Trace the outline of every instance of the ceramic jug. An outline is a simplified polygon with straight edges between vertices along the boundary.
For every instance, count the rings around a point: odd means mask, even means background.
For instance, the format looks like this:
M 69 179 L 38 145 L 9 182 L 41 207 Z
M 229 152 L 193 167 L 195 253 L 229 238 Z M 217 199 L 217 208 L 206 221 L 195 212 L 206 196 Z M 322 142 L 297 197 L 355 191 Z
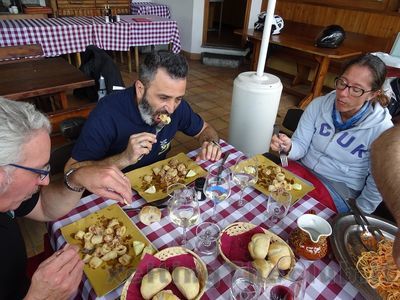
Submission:
M 294 229 L 289 236 L 289 244 L 296 255 L 309 260 L 317 260 L 323 258 L 328 252 L 328 244 L 327 237 L 332 234 L 332 229 L 329 223 L 323 218 L 313 214 L 304 214 L 297 219 L 298 228 Z

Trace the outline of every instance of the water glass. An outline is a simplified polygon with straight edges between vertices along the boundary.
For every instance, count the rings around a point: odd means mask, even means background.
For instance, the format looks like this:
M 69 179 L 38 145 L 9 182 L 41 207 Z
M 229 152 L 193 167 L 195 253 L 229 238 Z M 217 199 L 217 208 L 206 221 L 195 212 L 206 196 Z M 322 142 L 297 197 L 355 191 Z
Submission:
M 217 250 L 217 242 L 220 232 L 220 227 L 216 223 L 210 222 L 203 222 L 197 226 L 196 231 L 196 247 L 197 251 L 205 255 L 210 255 L 214 254 Z
M 252 186 L 257 182 L 258 178 L 258 161 L 256 157 L 252 157 L 248 158 L 245 156 L 243 156 L 238 158 L 232 172 L 232 178 L 234 183 L 240 186 L 241 190 L 240 198 L 237 204 L 240 207 L 244 206 L 245 202 L 243 198 L 244 192 L 247 187 Z
M 232 279 L 231 288 L 230 290 L 232 299 L 237 300 L 254 300 L 258 299 L 262 291 L 263 282 L 259 274 L 255 268 L 245 266 L 247 267 L 242 267 L 237 269 L 234 274 Z
M 304 298 L 306 283 L 307 282 L 306 277 L 307 275 L 306 268 L 302 262 L 298 261 L 294 263 L 291 270 L 287 271 L 278 270 L 279 262 L 275 266 L 270 275 L 265 283 L 265 291 L 263 295 L 265 295 L 267 299 L 273 300 L 284 299 L 302 300 Z M 290 257 L 284 257 L 279 260 L 291 259 Z
M 266 214 L 267 216 L 266 225 L 270 227 L 275 225 L 282 219 L 286 216 L 289 210 L 291 204 L 292 198 L 291 194 L 287 191 L 279 191 L 279 190 L 275 192 L 271 192 L 268 197 Z

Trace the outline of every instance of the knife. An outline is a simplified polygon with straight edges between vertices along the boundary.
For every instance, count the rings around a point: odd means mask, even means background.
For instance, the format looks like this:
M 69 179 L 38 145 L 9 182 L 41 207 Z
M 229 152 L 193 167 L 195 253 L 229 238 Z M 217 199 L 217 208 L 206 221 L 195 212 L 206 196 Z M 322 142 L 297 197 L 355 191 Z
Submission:
M 147 206 L 152 206 L 156 207 L 160 209 L 166 208 L 168 206 L 167 204 L 163 204 L 155 205 L 154 205 L 147 204 L 143 205 L 139 207 L 134 208 L 130 207 L 124 208 L 122 209 L 126 212 L 133 211 L 139 211 L 143 208 Z
M 283 147 L 280 143 L 279 148 L 280 148 L 278 152 L 279 152 L 280 162 L 281 160 L 281 166 L 283 167 L 287 167 L 288 165 L 288 161 L 287 154 L 286 150 L 285 152 Z M 277 124 L 275 124 L 273 130 L 273 135 L 276 135 L 278 138 L 279 136 L 279 130 L 280 132 L 279 125 Z

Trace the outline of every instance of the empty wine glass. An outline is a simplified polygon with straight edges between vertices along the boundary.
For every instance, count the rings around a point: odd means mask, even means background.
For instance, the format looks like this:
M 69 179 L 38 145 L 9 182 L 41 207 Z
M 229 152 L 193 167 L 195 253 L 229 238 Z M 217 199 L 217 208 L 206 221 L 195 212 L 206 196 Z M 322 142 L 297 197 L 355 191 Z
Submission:
M 265 291 L 262 295 L 266 295 L 267 299 L 273 300 L 286 299 L 290 299 L 297 300 L 304 299 L 305 290 L 307 279 L 307 275 L 306 268 L 302 262 L 298 261 L 294 261 L 291 257 L 283 256 L 277 263 L 274 268 L 265 282 Z M 278 266 L 286 264 L 287 260 L 292 260 L 292 267 L 288 270 L 281 270 Z
M 275 225 L 282 219 L 286 216 L 289 210 L 291 204 L 292 196 L 288 191 L 277 190 L 279 191 L 271 192 L 268 197 L 266 213 L 267 214 L 266 219 L 266 225 L 270 227 Z
M 259 274 L 255 268 L 248 266 L 244 266 L 237 269 L 233 276 L 230 290 L 232 299 L 237 300 L 254 300 L 258 299 L 262 291 L 263 282 Z
M 216 208 L 218 203 L 226 199 L 230 196 L 231 189 L 230 187 L 231 173 L 230 169 L 223 166 L 215 166 L 209 170 L 209 171 L 204 184 L 203 191 L 207 198 L 211 199 L 213 202 L 213 209 L 212 218 L 215 222 Z
M 182 239 L 180 243 L 185 248 L 187 243 L 186 232 L 187 228 L 193 225 L 198 221 L 200 214 L 199 204 L 197 199 L 195 196 L 195 190 L 186 186 L 182 184 L 174 184 L 168 187 L 167 191 L 171 198 L 168 203 L 169 215 L 172 222 L 178 226 L 183 228 L 183 232 Z
M 258 178 L 258 161 L 256 157 L 246 158 L 244 155 L 237 160 L 232 172 L 233 181 L 240 186 L 241 192 L 239 201 L 237 205 L 240 207 L 245 205 L 244 198 L 243 200 L 244 191 L 248 186 L 252 186 L 257 182 Z

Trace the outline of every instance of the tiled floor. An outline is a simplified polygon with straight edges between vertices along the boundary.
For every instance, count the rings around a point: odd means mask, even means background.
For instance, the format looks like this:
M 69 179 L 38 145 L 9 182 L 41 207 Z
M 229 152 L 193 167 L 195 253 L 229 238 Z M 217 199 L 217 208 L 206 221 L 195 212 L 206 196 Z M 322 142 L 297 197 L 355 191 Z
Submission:
M 230 110 L 233 85 L 233 81 L 239 73 L 248 70 L 248 64 L 243 65 L 238 69 L 223 68 L 207 66 L 202 64 L 198 61 L 189 61 L 190 68 L 188 80 L 186 98 L 194 110 L 198 113 L 218 131 L 220 137 L 225 140 L 228 140 Z M 30 256 L 41 252 L 43 248 L 43 235 L 46 231 L 44 224 L 27 220 L 20 222 L 22 231 L 24 235 L 28 254 Z M 178 132 L 172 144 L 172 149 L 169 154 L 171 156 L 181 152 L 185 153 L 199 147 L 198 142 L 194 139 Z M 298 100 L 296 97 L 283 93 L 278 114 L 277 122 L 281 122 L 282 117 L 284 116 L 288 108 L 295 106 Z M 136 78 L 136 73 L 126 73 L 127 68 L 124 64 L 121 68 L 121 70 L 126 86 L 130 86 Z M 284 79 L 281 80 L 285 83 Z

